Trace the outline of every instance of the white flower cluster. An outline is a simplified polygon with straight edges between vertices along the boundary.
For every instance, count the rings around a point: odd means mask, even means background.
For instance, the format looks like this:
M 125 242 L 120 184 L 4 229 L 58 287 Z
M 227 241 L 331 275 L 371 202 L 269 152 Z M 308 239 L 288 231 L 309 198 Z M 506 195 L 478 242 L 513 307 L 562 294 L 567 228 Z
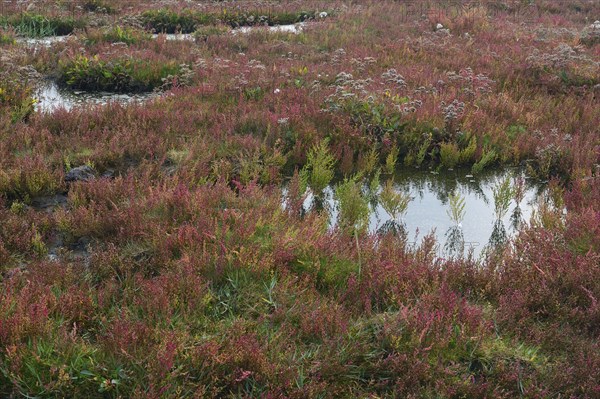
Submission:
M 341 86 L 346 85 L 353 81 L 353 75 L 349 73 L 345 72 L 341 72 L 336 75 L 336 79 L 335 82 L 337 86 Z
M 397 105 L 396 108 L 397 109 L 404 114 L 417 112 L 416 111 L 420 108 L 421 108 L 423 104 L 422 100 L 416 99 L 417 100 L 412 100 L 408 102 L 401 105 Z
M 381 78 L 385 80 L 386 83 L 390 83 L 395 85 L 398 88 L 405 88 L 406 86 L 406 82 L 404 77 L 397 72 L 397 70 L 392 68 L 388 70 L 381 75 Z
M 214 67 L 222 69 L 226 69 L 231 67 L 231 60 L 227 59 L 224 59 L 217 57 L 215 58 L 214 58 L 212 63 Z
M 340 63 L 346 55 L 346 51 L 342 48 L 335 50 L 331 58 L 331 63 L 336 64 Z
M 340 72 L 336 77 L 335 83 L 336 87 L 336 91 L 346 91 L 350 90 L 364 92 L 366 93 L 365 88 L 373 82 L 371 78 L 363 79 L 354 79 L 352 74 L 344 72 Z
M 207 64 L 206 60 L 202 58 L 199 58 L 195 61 L 194 66 L 195 68 L 200 69 L 205 69 L 207 68 Z
M 376 63 L 377 62 L 375 58 L 371 57 L 366 57 L 362 59 L 353 58 L 350 60 L 350 64 L 356 68 L 359 72 L 363 72 L 368 66 Z
M 441 102 L 441 106 L 444 116 L 445 123 L 448 124 L 459 118 L 463 113 L 465 109 L 465 104 L 455 99 L 453 102 L 447 105 L 444 101 Z
M 545 42 L 553 40 L 559 38 L 563 40 L 572 40 L 578 36 L 579 32 L 577 29 L 562 27 L 550 26 L 538 26 L 533 30 L 536 36 L 535 40 L 539 42 Z
M 487 94 L 492 92 L 492 86 L 494 85 L 495 81 L 482 74 L 475 74 L 472 69 L 469 67 L 459 71 L 459 74 L 453 71 L 447 72 L 447 77 L 449 81 L 458 83 L 464 85 L 463 89 L 466 93 L 473 94 Z
M 352 74 L 345 72 L 341 72 L 336 75 L 335 84 L 335 92 L 325 99 L 325 103 L 329 105 L 329 110 L 337 110 L 344 101 L 350 98 L 364 97 L 368 95 L 368 91 L 365 89 L 374 82 L 371 78 L 363 79 L 354 79 Z
M 583 49 L 579 46 L 572 47 L 566 43 L 561 43 L 556 47 L 552 53 L 543 53 L 536 49 L 533 50 L 532 54 L 527 57 L 526 62 L 531 67 L 543 69 L 546 68 L 564 68 L 568 66 L 572 63 L 576 63 L 580 62 L 587 63 L 594 63 L 594 61 L 590 59 L 583 53 Z
M 260 61 L 253 59 L 249 61 L 248 60 L 247 67 L 254 69 L 265 70 L 266 69 L 265 65 L 260 62 Z
M 249 82 L 246 77 L 243 73 L 240 73 L 233 78 L 234 87 L 237 91 L 238 90 L 248 85 L 250 83 Z
M 582 42 L 586 44 L 593 45 L 600 42 L 600 21 L 596 21 L 584 29 L 581 36 Z
M 437 95 L 438 93 L 438 89 L 431 85 L 429 86 L 420 86 L 413 91 L 413 94 L 418 95 L 428 94 Z

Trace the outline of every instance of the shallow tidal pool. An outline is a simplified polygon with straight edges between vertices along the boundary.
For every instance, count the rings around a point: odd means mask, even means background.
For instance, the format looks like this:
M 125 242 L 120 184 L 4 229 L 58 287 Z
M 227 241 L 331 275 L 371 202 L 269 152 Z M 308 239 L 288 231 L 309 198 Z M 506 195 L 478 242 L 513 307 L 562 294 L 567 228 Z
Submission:
M 40 86 L 35 94 L 36 103 L 35 106 L 36 111 L 45 112 L 50 112 L 61 108 L 68 111 L 76 107 L 81 107 L 91 105 L 103 105 L 112 102 L 117 102 L 123 104 L 133 103 L 135 102 L 139 103 L 157 97 L 159 94 L 151 92 L 147 93 L 135 93 L 127 94 L 104 92 L 93 92 L 75 91 L 60 88 L 53 82 L 49 82 Z
M 438 256 L 443 257 L 466 255 L 471 251 L 475 257 L 482 256 L 489 249 L 502 244 L 515 235 L 520 227 L 528 224 L 539 203 L 545 199 L 544 185 L 526 177 L 521 170 L 514 168 L 474 175 L 468 170 L 453 170 L 438 172 L 411 169 L 400 171 L 394 176 L 394 189 L 408 194 L 411 199 L 404 214 L 395 221 L 384 209 L 378 201 L 370 201 L 369 232 L 373 233 L 390 231 L 405 234 L 409 243 L 419 245 L 425 236 L 432 233 L 438 245 Z M 304 211 L 309 212 L 319 211 L 328 213 L 331 228 L 338 224 L 339 204 L 334 194 L 334 186 L 325 189 L 321 199 L 309 193 L 304 202 Z M 494 190 L 506 179 L 510 179 L 512 190 L 519 184 L 522 193 L 520 197 L 513 195 L 505 214 L 498 217 L 494 199 Z M 464 200 L 464 217 L 458 225 L 450 216 L 450 196 L 454 192 Z

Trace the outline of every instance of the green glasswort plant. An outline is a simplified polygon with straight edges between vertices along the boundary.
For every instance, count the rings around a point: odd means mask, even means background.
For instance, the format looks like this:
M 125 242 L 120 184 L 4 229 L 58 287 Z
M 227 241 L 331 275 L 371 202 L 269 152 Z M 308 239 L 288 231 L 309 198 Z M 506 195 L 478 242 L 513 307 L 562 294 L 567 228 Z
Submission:
M 460 151 L 456 143 L 442 143 L 440 146 L 440 155 L 441 165 L 449 169 L 453 169 L 459 162 L 460 158 Z
M 474 164 L 472 168 L 472 172 L 475 173 L 479 173 L 485 169 L 486 167 L 490 165 L 497 160 L 498 156 L 497 152 L 494 150 L 487 150 L 489 151 L 484 151 L 484 152 L 479 161 Z
M 379 154 L 376 148 L 371 148 L 369 152 L 365 155 L 362 161 L 361 169 L 364 173 L 369 174 L 373 172 L 376 168 L 379 162 Z
M 338 201 L 338 208 L 339 212 L 338 219 L 341 228 L 350 228 L 351 230 L 360 232 L 364 230 L 368 223 L 368 217 L 370 212 L 367 199 L 362 192 L 360 183 L 356 176 L 352 178 L 347 178 L 336 186 L 335 191 L 335 195 Z
M 385 172 L 388 174 L 392 174 L 395 172 L 396 166 L 397 161 L 399 153 L 399 148 L 395 145 L 390 151 L 390 152 L 387 156 L 385 162 Z
M 307 162 L 301 173 L 305 177 L 308 184 L 315 194 L 320 193 L 324 190 L 334 177 L 334 172 L 335 158 L 330 154 L 328 146 L 328 140 L 326 139 L 313 147 L 309 152 Z
M 15 77 L 6 75 L 0 78 L 0 108 L 3 112 L 8 111 L 5 115 L 10 115 L 11 124 L 27 120 L 34 111 L 34 106 L 36 101 L 33 97 L 33 88 L 26 82 L 20 81 Z
M 430 146 L 432 142 L 432 138 L 431 135 L 428 135 L 424 142 L 420 145 L 419 150 L 416 157 L 415 164 L 419 168 L 423 163 L 428 152 Z
M 386 212 L 397 222 L 406 211 L 409 204 L 412 199 L 408 193 L 397 191 L 394 188 L 393 182 L 390 178 L 383 187 L 379 197 L 380 203 Z
M 362 264 L 360 247 L 358 237 L 362 233 L 367 229 L 368 225 L 370 210 L 368 200 L 362 193 L 360 182 L 360 176 L 355 176 L 352 178 L 347 178 L 336 186 L 335 191 L 335 196 L 338 201 L 338 222 L 340 229 L 354 235 L 358 256 L 358 277 L 361 277 Z

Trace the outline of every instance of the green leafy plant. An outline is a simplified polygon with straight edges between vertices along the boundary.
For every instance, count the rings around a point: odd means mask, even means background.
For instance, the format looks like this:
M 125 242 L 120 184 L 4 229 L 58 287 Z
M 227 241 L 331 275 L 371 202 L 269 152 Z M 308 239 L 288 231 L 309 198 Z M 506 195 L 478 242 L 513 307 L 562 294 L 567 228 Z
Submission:
M 129 45 L 139 43 L 144 40 L 148 40 L 151 36 L 146 32 L 127 27 L 124 28 L 119 26 L 116 26 L 109 29 L 88 32 L 85 41 L 88 45 L 104 42 L 113 43 L 125 43 Z
M 472 168 L 472 172 L 475 173 L 481 173 L 484 169 L 492 164 L 497 160 L 498 156 L 497 152 L 494 150 L 487 150 L 489 151 L 485 151 L 479 161 L 474 164 Z
M 441 165 L 449 169 L 453 169 L 460 161 L 460 156 L 461 154 L 457 144 L 455 143 L 442 143 L 440 146 L 440 157 Z
M 347 178 L 335 186 L 335 196 L 338 201 L 338 212 L 339 210 L 338 221 L 341 228 L 348 228 L 352 231 L 362 232 L 367 227 L 370 210 L 367 199 L 362 192 L 361 185 L 356 176 L 352 178 Z
M 209 14 L 186 9 L 179 12 L 167 9 L 156 9 L 154 10 L 148 10 L 143 12 L 140 17 L 144 26 L 157 33 L 166 33 L 170 34 L 177 33 L 193 33 L 199 26 L 214 23 L 215 17 Z
M 70 34 L 77 28 L 83 27 L 85 22 L 82 20 L 76 20 L 71 17 L 52 17 L 43 15 L 27 13 L 5 18 L 0 24 L 4 26 L 12 26 L 17 34 L 21 36 L 30 37 L 60 36 Z
M 34 111 L 34 106 L 37 102 L 33 96 L 33 89 L 27 82 L 19 81 L 20 78 L 13 76 L 6 75 L 0 78 L 0 110 L 8 111 L 5 114 L 10 116 L 10 122 L 14 124 L 19 122 L 26 121 Z
M 14 31 L 12 29 L 6 30 L 0 28 L 0 45 L 12 45 L 16 43 Z
M 257 101 L 261 100 L 264 96 L 265 95 L 265 91 L 262 87 L 258 86 L 256 87 L 248 88 L 244 88 L 243 92 L 245 100 L 250 100 Z
M 330 154 L 328 146 L 329 141 L 326 139 L 317 144 L 309 151 L 306 164 L 302 170 L 301 175 L 306 176 L 306 180 L 311 189 L 316 193 L 321 193 L 330 183 L 334 176 L 334 168 L 336 161 L 334 157 Z
M 412 199 L 409 193 L 398 191 L 394 188 L 393 180 L 390 179 L 384 184 L 381 192 L 379 195 L 379 200 L 381 205 L 388 214 L 397 222 L 407 210 L 409 204 Z
M 418 167 L 420 167 L 423 163 L 428 153 L 428 152 L 433 140 L 431 134 L 428 134 L 424 141 L 421 144 L 415 157 L 414 158 L 414 165 Z
M 360 182 L 361 176 L 355 176 L 352 178 L 345 178 L 344 181 L 338 184 L 335 189 L 335 196 L 338 202 L 338 225 L 341 230 L 354 236 L 358 255 L 358 278 L 361 279 L 362 267 L 362 263 L 360 246 L 358 236 L 367 230 L 370 212 L 369 203 L 367 197 L 363 195 Z
M 386 158 L 385 163 L 385 172 L 388 174 L 392 174 L 395 172 L 396 168 L 397 161 L 399 153 L 399 149 L 397 146 L 393 146 L 390 151 Z

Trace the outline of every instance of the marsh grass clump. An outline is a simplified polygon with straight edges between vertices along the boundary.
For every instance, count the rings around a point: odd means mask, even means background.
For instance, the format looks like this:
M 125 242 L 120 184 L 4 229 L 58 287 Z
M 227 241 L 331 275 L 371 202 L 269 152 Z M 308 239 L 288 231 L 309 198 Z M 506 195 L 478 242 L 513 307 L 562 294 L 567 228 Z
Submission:
M 207 42 L 211 38 L 216 37 L 220 37 L 230 32 L 230 27 L 224 24 L 219 24 L 215 25 L 209 25 L 201 26 L 197 27 L 193 34 L 195 40 L 199 42 Z
M 382 145 L 390 146 L 385 161 L 385 173 L 392 173 L 395 166 L 393 161 L 400 160 L 407 166 L 414 166 L 419 167 L 428 162 L 433 165 L 452 169 L 460 165 L 474 165 L 475 170 L 480 171 L 494 162 L 498 158 L 494 153 L 484 153 L 478 161 L 478 138 L 475 134 L 458 131 L 458 115 L 464 113 L 464 103 L 454 102 L 445 108 L 446 127 L 442 129 L 432 124 L 424 122 L 418 122 L 409 117 L 410 109 L 416 108 L 407 106 L 408 98 L 391 97 L 391 103 L 372 98 L 360 100 L 354 96 L 340 97 L 333 95 L 326 99 L 326 105 L 329 112 L 348 115 L 351 124 L 362 130 L 373 142 Z M 421 104 L 420 100 L 411 102 L 417 106 Z
M 449 169 L 454 169 L 455 167 L 460 165 L 471 164 L 475 158 L 475 154 L 477 149 L 477 141 L 475 137 L 472 137 L 454 142 L 445 142 L 440 144 L 440 165 Z M 461 141 L 466 143 L 462 149 L 461 147 Z
M 9 17 L 5 17 L 0 20 L 0 25 L 13 27 L 18 35 L 28 37 L 62 36 L 70 34 L 77 28 L 83 27 L 85 21 L 81 20 L 77 20 L 72 17 L 54 16 L 48 16 L 37 14 L 24 13 L 22 14 Z
M 387 174 L 392 175 L 395 173 L 399 155 L 400 150 L 399 150 L 398 146 L 394 145 L 390 150 L 388 154 L 385 159 L 385 162 L 384 169 Z
M 176 61 L 170 61 L 163 63 L 157 63 L 147 60 L 133 60 L 129 58 L 119 58 L 111 60 L 105 60 L 95 57 L 79 56 L 61 64 L 61 82 L 71 88 L 90 91 L 129 92 L 137 92 L 150 91 L 164 84 L 164 79 L 170 76 L 177 76 L 182 68 Z
M 19 168 L 5 169 L 0 169 L 0 195 L 13 200 L 17 199 L 26 203 L 30 203 L 32 199 L 42 196 L 52 195 L 59 191 L 63 186 L 62 181 L 62 173 L 52 170 L 47 163 L 38 157 L 27 157 L 20 160 L 18 164 Z
M 33 112 L 36 101 L 33 95 L 33 90 L 31 86 L 28 82 L 22 80 L 21 76 L 11 74 L 7 72 L 5 76 L 0 77 L 0 110 L 3 110 L 3 116 L 8 116 L 9 121 L 13 124 L 19 122 L 26 121 Z
M 9 29 L 0 28 L 0 46 L 11 45 L 15 44 L 16 43 L 16 39 L 14 29 L 11 28 Z
M 217 16 L 220 21 L 233 27 L 264 25 L 272 26 L 281 25 L 289 25 L 309 20 L 315 18 L 315 12 L 307 11 L 288 12 L 284 11 L 271 11 L 266 13 L 262 13 L 257 11 L 237 12 L 233 12 L 228 10 L 224 10 Z
M 110 3 L 115 0 L 110 0 L 107 2 L 104 0 L 85 0 L 82 5 L 83 10 L 89 12 L 112 14 L 117 11 L 115 7 Z
M 143 25 L 148 29 L 156 33 L 165 33 L 169 34 L 178 33 L 193 33 L 199 27 L 203 25 L 208 25 L 216 22 L 215 17 L 212 15 L 187 9 L 183 10 L 179 12 L 167 9 L 156 9 L 154 10 L 148 10 L 143 12 L 140 17 Z
M 137 44 L 150 39 L 151 37 L 148 33 L 128 27 L 115 26 L 108 29 L 89 30 L 87 33 L 84 40 L 87 45 L 94 45 L 100 43 L 125 43 L 129 45 Z

